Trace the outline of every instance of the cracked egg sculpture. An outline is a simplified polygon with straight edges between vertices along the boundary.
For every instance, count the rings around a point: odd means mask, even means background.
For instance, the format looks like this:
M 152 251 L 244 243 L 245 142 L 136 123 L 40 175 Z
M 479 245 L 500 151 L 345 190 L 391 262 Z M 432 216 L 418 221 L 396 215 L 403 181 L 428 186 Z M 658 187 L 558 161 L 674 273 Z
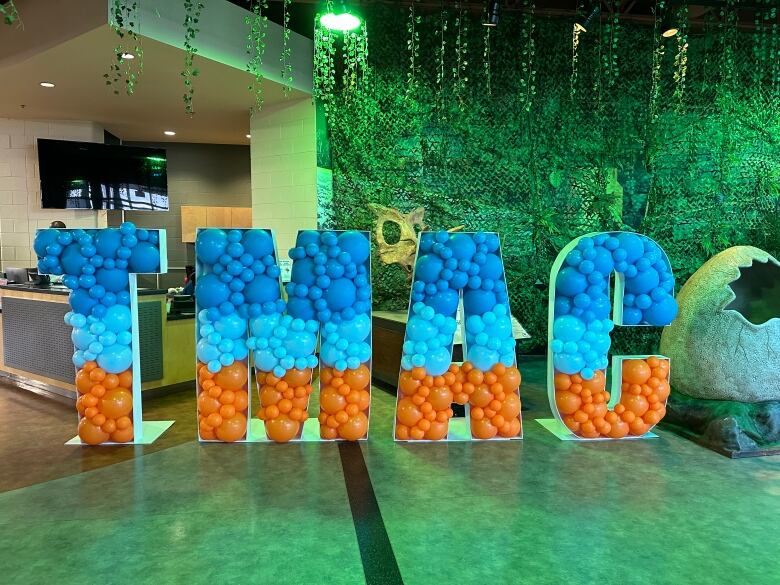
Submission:
M 684 285 L 677 296 L 680 309 L 678 317 L 662 334 L 661 352 L 671 358 L 671 392 L 666 423 L 697 442 L 731 457 L 780 453 L 780 263 L 771 255 L 755 247 L 737 246 L 723 251 L 706 262 Z

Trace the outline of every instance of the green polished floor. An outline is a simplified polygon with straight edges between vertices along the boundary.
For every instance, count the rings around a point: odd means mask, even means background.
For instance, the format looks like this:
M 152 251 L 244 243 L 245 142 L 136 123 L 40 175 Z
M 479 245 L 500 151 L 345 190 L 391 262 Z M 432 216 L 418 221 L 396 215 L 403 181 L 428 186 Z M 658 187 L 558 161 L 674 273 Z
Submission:
M 661 429 L 657 440 L 586 444 L 558 441 L 532 419 L 548 414 L 542 387 L 542 363 L 532 360 L 523 363 L 524 441 L 492 444 L 395 445 L 390 438 L 393 397 L 375 389 L 371 427 L 372 439 L 361 447 L 391 549 L 403 582 L 409 584 L 664 584 L 780 584 L 780 457 L 731 461 Z M 382 581 L 362 557 L 357 535 L 364 519 L 351 511 L 338 445 L 200 445 L 195 442 L 189 397 L 183 395 L 150 401 L 147 418 L 179 417 L 170 434 L 151 447 L 106 448 L 100 451 L 62 445 L 72 434 L 70 408 L 0 385 L 0 456 L 3 462 L 0 501 L 0 582 L 9 584 L 178 583 L 346 584 Z M 364 554 L 373 544 L 362 542 Z

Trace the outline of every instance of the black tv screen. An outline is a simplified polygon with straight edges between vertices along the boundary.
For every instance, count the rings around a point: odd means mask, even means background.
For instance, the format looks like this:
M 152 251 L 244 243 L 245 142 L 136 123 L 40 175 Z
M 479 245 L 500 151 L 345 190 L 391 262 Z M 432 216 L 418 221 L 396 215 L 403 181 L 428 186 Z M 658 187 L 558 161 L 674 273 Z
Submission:
M 42 204 L 42 208 L 71 209 L 110 209 L 167 211 L 169 207 L 167 188 L 167 152 L 163 149 L 44 139 L 37 139 Z

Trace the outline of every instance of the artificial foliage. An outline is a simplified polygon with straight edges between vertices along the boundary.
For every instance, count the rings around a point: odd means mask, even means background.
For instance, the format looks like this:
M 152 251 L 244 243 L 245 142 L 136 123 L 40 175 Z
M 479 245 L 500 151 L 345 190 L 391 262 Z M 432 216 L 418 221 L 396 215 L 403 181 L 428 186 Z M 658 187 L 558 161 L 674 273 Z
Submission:
M 113 0 L 110 6 L 110 25 L 117 38 L 108 72 L 102 74 L 106 85 L 112 88 L 114 94 L 118 95 L 122 89 L 128 95 L 133 95 L 138 81 L 143 71 L 144 57 L 144 52 L 139 31 L 139 6 L 137 0 Z M 128 54 L 133 57 L 127 58 Z
M 586 232 L 626 230 L 641 232 L 659 242 L 669 256 L 680 285 L 712 255 L 732 245 L 751 244 L 777 255 L 780 250 L 780 49 L 777 11 L 768 1 L 760 4 L 755 31 L 739 31 L 732 3 L 709 15 L 704 27 L 688 28 L 684 9 L 680 35 L 662 40 L 657 26 L 637 26 L 608 14 L 587 33 L 572 34 L 572 21 L 537 17 L 529 0 L 525 13 L 505 13 L 496 29 L 481 27 L 476 16 L 456 10 L 421 17 L 413 8 L 374 7 L 366 16 L 371 33 L 367 73 L 357 90 L 332 81 L 319 87 L 320 99 L 326 101 L 333 185 L 327 201 L 319 201 L 325 228 L 372 229 L 375 219 L 369 203 L 410 211 L 422 205 L 428 229 L 447 229 L 455 226 L 501 233 L 513 312 L 532 335 L 531 345 L 543 348 L 547 330 L 547 287 L 551 265 L 560 248 Z M 405 309 L 410 285 L 401 266 L 382 264 L 374 257 L 374 302 L 382 309 Z M 623 327 L 613 338 L 617 351 L 656 351 L 659 331 Z M 338 69 L 335 52 L 314 66 Z

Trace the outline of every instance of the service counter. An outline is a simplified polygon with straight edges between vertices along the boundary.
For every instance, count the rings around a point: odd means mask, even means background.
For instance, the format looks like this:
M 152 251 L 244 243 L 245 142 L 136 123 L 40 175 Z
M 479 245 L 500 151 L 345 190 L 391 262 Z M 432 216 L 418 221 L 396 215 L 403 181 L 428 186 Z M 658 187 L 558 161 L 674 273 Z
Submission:
M 11 379 L 19 386 L 38 391 L 48 392 L 75 400 L 77 393 L 74 383 L 75 369 L 71 359 L 74 349 L 71 337 L 72 328 L 64 323 L 64 316 L 70 309 L 68 301 L 69 290 L 61 286 L 40 287 L 29 285 L 0 285 L 0 299 L 2 306 L 0 313 L 0 375 Z M 167 315 L 166 290 L 154 289 L 140 289 L 138 310 L 142 391 L 147 392 L 160 392 L 184 387 L 194 382 L 195 364 L 194 315 Z

